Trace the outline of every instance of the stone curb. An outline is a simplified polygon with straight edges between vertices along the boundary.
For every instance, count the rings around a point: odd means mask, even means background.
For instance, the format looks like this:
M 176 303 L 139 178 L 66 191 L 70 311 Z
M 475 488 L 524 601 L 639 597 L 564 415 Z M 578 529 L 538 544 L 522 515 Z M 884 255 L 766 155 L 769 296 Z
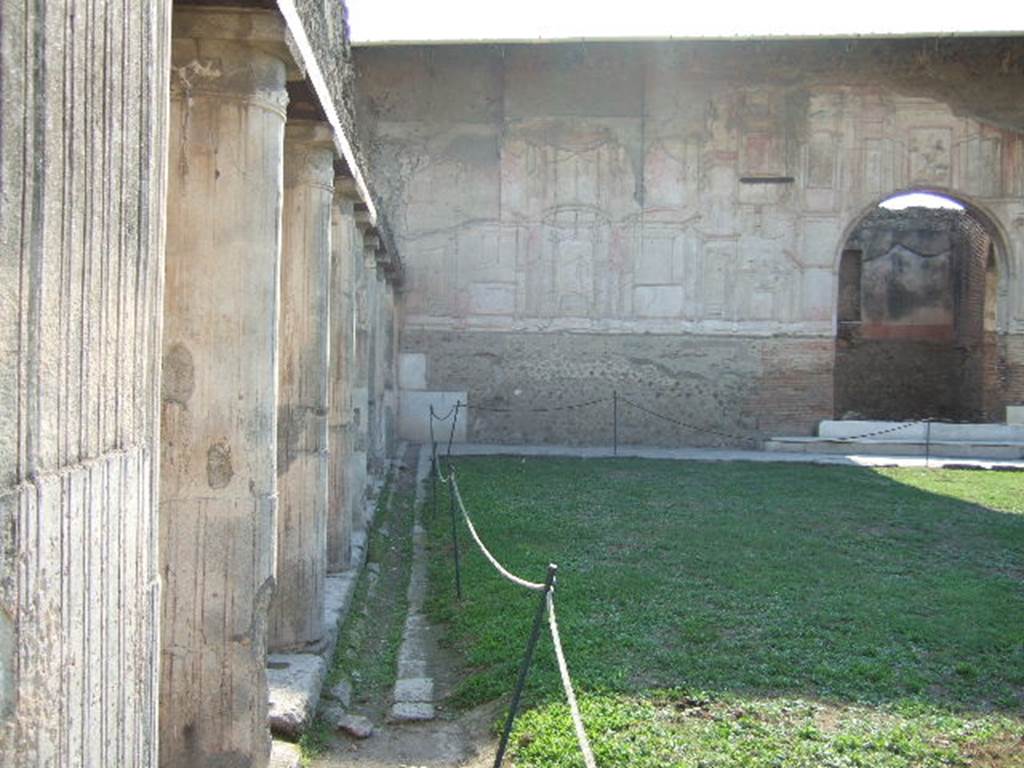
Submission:
M 270 704 L 269 721 L 272 734 L 296 742 L 315 717 L 321 696 L 323 685 L 330 667 L 339 638 L 341 626 L 350 609 L 357 582 L 366 564 L 367 544 L 367 530 L 356 530 L 352 537 L 352 567 L 344 572 L 326 576 L 324 618 L 326 633 L 323 642 L 303 653 L 289 653 L 269 654 L 267 661 L 267 678 Z M 367 501 L 364 519 L 372 521 L 376 515 L 376 506 L 383 501 L 378 494 Z M 280 742 L 274 741 L 273 754 L 287 755 L 292 754 Z M 389 472 L 397 465 L 397 460 L 391 460 Z M 290 764 L 281 762 L 283 768 Z
M 422 612 L 426 596 L 427 578 L 426 530 L 421 523 L 420 515 L 424 500 L 426 482 L 430 471 L 430 453 L 421 447 L 417 469 L 417 479 L 413 536 L 413 561 L 407 593 L 409 608 L 398 656 L 398 674 L 393 693 L 393 705 L 390 710 L 388 720 L 392 722 L 420 722 L 434 719 L 436 713 L 434 705 L 434 679 L 428 675 L 427 651 L 426 644 L 429 625 L 425 616 Z

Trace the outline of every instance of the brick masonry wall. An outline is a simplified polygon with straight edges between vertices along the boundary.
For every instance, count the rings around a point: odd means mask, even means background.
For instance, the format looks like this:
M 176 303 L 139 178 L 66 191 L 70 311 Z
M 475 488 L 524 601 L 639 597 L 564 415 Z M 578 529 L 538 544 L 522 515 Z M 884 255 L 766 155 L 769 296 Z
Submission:
M 835 397 L 837 417 L 900 420 L 918 418 L 938 418 L 948 420 L 960 420 L 968 417 L 960 398 L 961 371 L 965 362 L 965 353 L 948 342 L 857 338 L 852 340 L 838 340 L 836 347 Z

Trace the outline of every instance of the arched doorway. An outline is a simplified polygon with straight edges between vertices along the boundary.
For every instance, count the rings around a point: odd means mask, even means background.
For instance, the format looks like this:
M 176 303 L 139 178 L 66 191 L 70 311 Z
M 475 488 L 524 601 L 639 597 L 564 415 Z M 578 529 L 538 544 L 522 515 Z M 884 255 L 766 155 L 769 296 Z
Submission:
M 932 419 L 963 422 L 1002 421 L 1004 385 L 1000 378 L 997 326 L 999 234 L 990 219 L 967 203 L 945 193 L 918 190 L 889 197 L 865 213 L 849 230 L 840 255 L 834 378 L 835 417 L 887 420 Z

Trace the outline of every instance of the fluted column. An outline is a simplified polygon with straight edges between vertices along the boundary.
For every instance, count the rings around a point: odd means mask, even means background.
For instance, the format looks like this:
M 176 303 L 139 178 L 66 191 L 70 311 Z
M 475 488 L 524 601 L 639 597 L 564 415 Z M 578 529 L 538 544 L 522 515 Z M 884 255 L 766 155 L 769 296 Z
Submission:
M 356 215 L 357 228 L 353 231 L 354 311 L 354 335 L 353 368 L 350 378 L 352 397 L 352 426 L 350 430 L 352 449 L 349 459 L 349 471 L 347 475 L 350 481 L 349 496 L 353 511 L 352 519 L 353 531 L 365 531 L 366 492 L 368 471 L 369 379 L 369 330 L 370 326 L 368 284 L 364 255 L 364 238 L 367 230 L 362 220 L 366 214 L 359 211 L 357 206 Z
M 383 342 L 380 318 L 380 296 L 381 278 L 376 260 L 376 252 L 379 238 L 374 234 L 366 234 L 364 238 L 364 270 L 366 286 L 367 309 L 367 448 L 369 472 L 375 477 L 380 477 L 382 468 L 379 445 L 380 439 L 380 422 L 382 407 L 382 385 L 380 359 Z
M 283 23 L 275 13 L 238 9 L 178 9 L 174 12 L 162 408 L 162 447 L 160 521 L 160 561 L 165 587 L 163 606 L 160 728 L 161 767 L 168 768 L 207 766 L 265 766 L 269 760 L 268 697 L 265 675 L 267 613 L 274 587 L 277 486 L 276 460 L 278 367 L 277 352 L 286 58 Z
M 156 765 L 160 582 L 156 549 L 160 349 L 171 9 L 169 2 L 109 3 L 0 1 L 0 516 L 0 764 L 6 768 L 152 767 Z
M 398 385 L 397 352 L 399 341 L 398 302 L 395 283 L 389 278 L 383 285 L 383 320 L 386 330 L 385 355 L 383 361 L 385 385 L 384 397 L 385 401 L 383 431 L 385 457 L 395 456 L 397 446 L 395 441 L 398 406 Z
M 350 497 L 352 481 L 347 473 L 353 448 L 352 377 L 354 366 L 355 333 L 354 302 L 354 265 L 355 231 L 354 204 L 359 198 L 351 178 L 336 178 L 332 217 L 330 304 L 330 383 L 328 424 L 329 434 L 328 505 L 327 544 L 328 572 L 342 571 L 350 567 L 353 501 Z
M 285 134 L 283 230 L 282 248 L 277 472 L 279 496 L 277 589 L 271 604 L 269 642 L 272 651 L 302 650 L 322 641 L 327 547 L 327 433 L 329 353 L 329 295 L 334 157 L 330 126 L 323 122 L 289 121 Z

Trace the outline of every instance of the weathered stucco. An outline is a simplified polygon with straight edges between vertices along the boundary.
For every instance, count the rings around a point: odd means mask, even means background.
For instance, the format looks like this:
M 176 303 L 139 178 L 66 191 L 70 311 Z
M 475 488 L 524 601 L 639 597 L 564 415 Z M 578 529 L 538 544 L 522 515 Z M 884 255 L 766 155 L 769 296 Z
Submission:
M 998 333 L 1024 334 L 1024 304 L 1018 284 L 1024 250 L 1024 146 L 1020 108 L 1024 41 L 1011 40 L 613 43 L 477 46 L 401 46 L 357 49 L 360 125 L 407 268 L 403 353 L 425 353 L 433 388 L 512 400 L 514 394 L 489 385 L 495 367 L 514 376 L 510 361 L 464 366 L 441 360 L 428 341 L 467 331 L 491 335 L 490 348 L 561 335 L 600 334 L 608 351 L 568 378 L 541 377 L 524 395 L 530 401 L 557 382 L 561 393 L 592 389 L 589 368 L 608 369 L 611 358 L 628 359 L 639 334 L 665 336 L 667 345 L 732 348 L 739 357 L 757 357 L 758 338 L 818 351 L 800 365 L 824 390 L 750 369 L 746 385 L 770 411 L 802 392 L 791 419 L 763 412 L 758 418 L 788 431 L 807 431 L 816 419 L 832 417 L 832 371 L 840 254 L 846 236 L 865 211 L 896 191 L 912 188 L 953 191 L 985 211 L 1000 233 Z M 703 403 L 643 392 L 647 406 L 665 405 L 685 421 L 708 419 Z M 470 432 L 479 439 L 506 439 L 507 429 L 470 412 Z M 722 417 L 738 423 L 749 401 L 733 392 L 721 404 Z M 589 426 L 566 422 L 560 440 L 588 440 Z M 605 384 L 640 398 L 626 370 Z M 1006 370 L 1014 377 L 1022 362 L 1009 357 Z M 519 439 L 537 439 L 543 433 L 520 429 Z M 715 377 L 737 374 L 716 368 Z M 545 363 L 539 350 L 531 363 Z
M 138 3 L 118 8 L 57 0 L 45 3 L 0 3 L 0 65 L 3 83 L 0 116 L 0 554 L 0 762 L 7 766 L 155 766 L 159 582 L 156 565 L 157 442 L 170 16 L 168 3 Z

